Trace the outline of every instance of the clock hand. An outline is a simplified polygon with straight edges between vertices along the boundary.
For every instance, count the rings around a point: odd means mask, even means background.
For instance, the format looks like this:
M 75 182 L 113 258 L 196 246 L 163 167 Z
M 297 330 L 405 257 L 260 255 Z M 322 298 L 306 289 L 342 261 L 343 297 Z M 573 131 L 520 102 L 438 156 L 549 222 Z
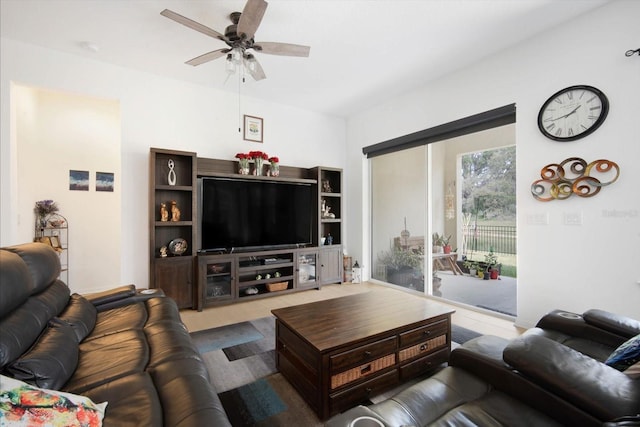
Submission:
M 576 108 L 569 113 L 567 114 L 554 119 L 551 119 L 551 121 L 556 121 L 561 119 L 566 118 L 571 115 L 575 113 L 581 105 L 578 105 Z

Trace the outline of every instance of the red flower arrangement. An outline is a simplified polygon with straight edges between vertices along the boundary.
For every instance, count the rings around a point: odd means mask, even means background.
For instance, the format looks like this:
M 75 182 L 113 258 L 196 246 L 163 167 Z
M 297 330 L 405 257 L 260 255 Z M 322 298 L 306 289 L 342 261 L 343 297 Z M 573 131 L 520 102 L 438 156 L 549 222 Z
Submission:
M 235 156 L 235 158 L 242 160 L 247 159 L 247 160 L 251 158 L 249 154 L 241 153 L 237 153 Z
M 271 156 L 273 157 L 268 158 L 268 161 L 273 164 L 275 163 L 279 163 L 279 158 L 275 156 Z
M 249 158 L 254 159 L 254 160 L 257 159 L 267 160 L 269 158 L 268 154 L 261 151 L 250 151 L 248 154 Z

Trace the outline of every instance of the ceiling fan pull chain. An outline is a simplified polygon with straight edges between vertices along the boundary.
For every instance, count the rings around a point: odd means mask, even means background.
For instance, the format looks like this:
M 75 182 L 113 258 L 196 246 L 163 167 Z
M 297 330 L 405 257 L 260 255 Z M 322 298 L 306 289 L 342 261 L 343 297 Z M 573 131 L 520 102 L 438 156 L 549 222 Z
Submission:
M 238 74 L 238 127 L 238 131 L 241 135 L 242 131 L 241 129 L 242 127 L 242 122 L 241 117 L 242 119 L 241 108 L 241 78 L 243 79 L 245 78 L 243 76 L 241 77 L 242 71 L 242 67 L 241 67 Z

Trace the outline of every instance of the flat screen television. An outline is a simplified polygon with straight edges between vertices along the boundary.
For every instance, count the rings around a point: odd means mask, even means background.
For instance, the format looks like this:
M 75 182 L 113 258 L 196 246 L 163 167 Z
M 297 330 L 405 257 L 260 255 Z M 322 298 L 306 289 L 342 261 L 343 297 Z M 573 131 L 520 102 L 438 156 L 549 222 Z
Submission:
M 233 251 L 256 250 L 283 247 L 295 247 L 312 243 L 312 232 L 313 198 L 311 184 L 303 183 L 216 177 L 204 177 L 199 180 L 200 251 Z

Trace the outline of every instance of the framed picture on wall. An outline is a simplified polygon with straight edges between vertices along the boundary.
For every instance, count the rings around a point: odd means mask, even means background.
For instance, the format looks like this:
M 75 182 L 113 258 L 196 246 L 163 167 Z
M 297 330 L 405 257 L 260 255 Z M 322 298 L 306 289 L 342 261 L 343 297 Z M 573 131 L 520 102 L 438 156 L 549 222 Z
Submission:
M 69 190 L 82 191 L 89 191 L 89 171 L 69 170 Z
M 255 116 L 244 115 L 244 128 L 243 139 L 249 141 L 258 142 L 263 143 L 263 119 Z
M 96 172 L 96 191 L 110 192 L 114 192 L 114 174 L 107 172 Z

